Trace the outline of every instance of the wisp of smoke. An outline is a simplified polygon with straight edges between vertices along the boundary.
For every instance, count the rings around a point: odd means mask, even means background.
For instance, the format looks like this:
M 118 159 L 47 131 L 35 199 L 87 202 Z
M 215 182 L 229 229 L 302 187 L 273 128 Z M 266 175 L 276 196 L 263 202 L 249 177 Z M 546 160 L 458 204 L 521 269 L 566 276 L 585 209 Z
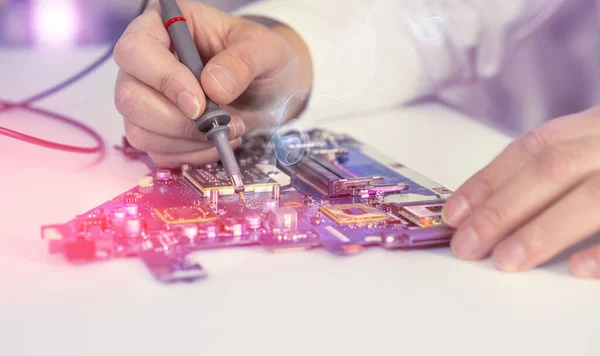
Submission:
M 270 136 L 271 138 L 265 153 L 265 160 L 274 165 L 290 166 L 295 164 L 302 158 L 310 144 L 310 140 L 300 120 L 296 118 L 286 121 L 290 116 L 289 110 L 292 100 L 308 100 L 307 91 L 298 91 L 281 101 L 266 115 L 271 123 Z M 311 94 L 310 100 L 314 103 L 323 100 L 345 100 L 360 94 L 374 78 L 377 65 L 377 39 L 376 28 L 378 20 L 376 16 L 378 11 L 387 11 L 389 4 L 400 0 L 379 0 L 370 2 L 360 1 L 349 1 L 347 6 L 359 6 L 364 15 L 358 23 L 352 25 L 350 33 L 343 34 L 346 38 L 344 42 L 352 49 L 354 41 L 367 39 L 368 47 L 361 49 L 368 53 L 368 65 L 362 68 L 362 80 L 352 83 L 352 87 L 341 91 L 315 95 Z M 437 40 L 444 36 L 445 23 L 436 0 L 431 4 L 424 6 L 430 10 L 420 14 L 414 14 L 414 11 L 407 11 L 408 23 L 416 38 L 424 42 Z M 343 42 L 337 45 L 344 46 Z M 410 16 L 412 12 L 415 17 Z M 397 8 L 395 5 L 390 8 Z

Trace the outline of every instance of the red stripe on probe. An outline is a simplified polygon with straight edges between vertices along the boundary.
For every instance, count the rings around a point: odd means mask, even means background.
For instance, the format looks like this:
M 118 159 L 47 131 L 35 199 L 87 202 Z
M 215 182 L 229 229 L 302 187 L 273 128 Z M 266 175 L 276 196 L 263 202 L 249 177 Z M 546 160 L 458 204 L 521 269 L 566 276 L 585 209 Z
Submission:
M 177 22 L 184 21 L 182 22 L 186 22 L 186 19 L 183 17 L 175 17 L 166 22 L 165 27 L 166 28 L 168 29 L 171 25 Z

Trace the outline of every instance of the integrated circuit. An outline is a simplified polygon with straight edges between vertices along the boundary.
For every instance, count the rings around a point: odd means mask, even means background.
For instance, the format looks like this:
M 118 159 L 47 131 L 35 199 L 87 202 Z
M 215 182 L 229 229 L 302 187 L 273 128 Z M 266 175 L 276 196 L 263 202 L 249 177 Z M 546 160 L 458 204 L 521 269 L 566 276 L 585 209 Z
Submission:
M 426 227 L 439 225 L 443 224 L 442 214 L 443 204 L 439 203 L 440 204 L 412 205 L 408 205 L 401 208 L 397 211 L 402 215 L 407 218 L 421 227 Z
M 360 223 L 379 222 L 389 220 L 392 218 L 380 210 L 366 204 L 341 204 L 339 205 L 329 205 L 321 208 L 322 212 L 338 224 L 353 224 Z
M 217 191 L 220 196 L 235 195 L 234 188 L 231 184 L 231 180 L 227 177 L 226 172 L 221 168 L 207 169 L 209 168 L 191 168 L 183 171 L 183 177 L 202 193 L 205 196 L 209 196 L 211 191 Z M 260 193 L 271 192 L 281 185 L 265 173 L 255 165 L 247 165 L 240 168 L 245 187 L 246 193 Z M 276 169 L 271 175 L 285 175 Z
M 183 224 L 207 222 L 217 220 L 217 218 L 206 206 L 183 206 L 179 207 L 173 207 L 161 209 L 155 209 L 155 212 L 160 219 L 166 224 L 170 225 L 175 224 Z

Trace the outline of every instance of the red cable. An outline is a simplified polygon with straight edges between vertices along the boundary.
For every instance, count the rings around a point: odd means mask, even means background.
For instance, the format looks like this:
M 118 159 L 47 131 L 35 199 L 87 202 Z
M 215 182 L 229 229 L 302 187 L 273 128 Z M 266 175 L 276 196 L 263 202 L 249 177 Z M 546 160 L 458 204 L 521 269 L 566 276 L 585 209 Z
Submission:
M 0 134 L 15 139 L 52 149 L 69 152 L 90 154 L 104 151 L 105 145 L 101 136 L 95 131 L 89 127 L 77 121 L 56 113 L 46 110 L 37 108 L 27 105 L 16 104 L 0 100 L 0 113 L 19 108 L 66 123 L 83 131 L 92 137 L 96 143 L 96 146 L 90 147 L 82 147 L 53 142 L 19 132 L 0 126 Z

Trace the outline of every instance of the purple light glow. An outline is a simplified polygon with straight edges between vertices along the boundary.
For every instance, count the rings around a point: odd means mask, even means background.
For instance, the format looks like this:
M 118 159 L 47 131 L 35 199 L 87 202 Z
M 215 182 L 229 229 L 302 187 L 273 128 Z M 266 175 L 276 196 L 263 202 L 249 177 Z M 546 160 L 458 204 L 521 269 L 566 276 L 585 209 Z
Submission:
M 76 0 L 33 0 L 33 19 L 35 42 L 42 46 L 47 46 L 58 47 L 74 45 L 79 25 L 78 21 Z

